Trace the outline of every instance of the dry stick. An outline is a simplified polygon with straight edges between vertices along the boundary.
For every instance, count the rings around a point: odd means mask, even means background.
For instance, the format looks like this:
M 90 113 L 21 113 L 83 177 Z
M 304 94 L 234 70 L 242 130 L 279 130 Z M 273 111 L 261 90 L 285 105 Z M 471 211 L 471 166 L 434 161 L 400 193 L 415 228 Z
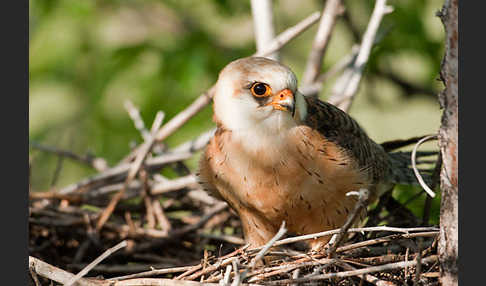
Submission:
M 140 169 L 143 163 L 146 159 L 153 146 L 154 146 L 156 134 L 161 130 L 160 125 L 163 123 L 158 112 L 158 115 L 154 121 L 152 128 L 153 132 L 146 138 L 142 146 L 139 151 L 135 160 L 130 167 L 124 184 L 121 190 L 114 196 L 113 196 L 108 205 L 101 214 L 96 226 L 97 231 L 100 231 L 113 212 L 116 206 L 124 194 L 126 190 L 129 185 L 133 180 Z M 149 222 L 154 223 L 153 214 L 151 211 Z M 149 210 L 151 210 L 150 198 L 149 201 L 145 203 Z M 143 184 L 146 186 L 146 183 Z
M 101 255 L 92 262 L 89 264 L 77 274 L 73 277 L 68 280 L 64 285 L 69 286 L 73 285 L 81 278 L 85 275 L 93 268 L 97 265 L 103 260 L 118 250 L 127 246 L 127 242 L 128 241 L 124 240 L 113 247 L 108 249 Z
M 379 26 L 383 16 L 393 11 L 392 7 L 386 5 L 386 0 L 376 0 L 374 9 L 361 43 L 359 52 L 343 89 L 333 94 L 329 100 L 329 102 L 337 106 L 341 109 L 345 111 L 349 110 L 352 100 L 358 89 L 362 76 L 365 65 L 368 60 Z
M 407 228 L 403 228 L 383 226 L 377 226 L 373 227 L 351 228 L 346 232 L 359 232 L 382 231 L 397 232 L 406 233 L 418 231 L 439 231 L 439 229 L 434 227 L 425 227 Z M 283 239 L 275 242 L 274 246 L 278 246 L 291 243 L 308 240 L 339 233 L 341 229 L 332 230 L 316 233 Z M 254 251 L 262 249 L 261 247 L 253 249 Z
M 220 286 L 220 284 L 214 283 L 203 283 L 192 281 L 181 281 L 169 279 L 157 278 L 135 278 L 137 279 L 132 279 L 120 281 L 117 281 L 109 286 L 149 286 L 147 285 L 154 286 Z
M 121 177 L 123 180 L 126 176 L 130 167 L 130 163 L 125 163 L 109 169 L 93 176 L 88 177 L 74 184 L 69 185 L 61 189 L 57 192 L 58 194 L 65 195 L 73 193 L 80 190 L 99 185 L 101 185 Z M 170 153 L 162 155 L 156 157 L 148 158 L 146 162 L 146 169 L 150 170 L 155 169 L 159 169 L 165 165 L 171 163 L 185 160 L 190 158 L 194 154 L 187 152 L 185 153 Z
M 308 262 L 301 262 L 293 263 L 286 265 L 271 267 L 267 269 L 262 269 L 265 271 L 260 271 L 261 274 L 255 273 L 251 273 L 247 276 L 254 276 L 248 282 L 255 282 L 260 281 L 273 276 L 278 275 L 302 268 L 310 266 L 316 266 L 316 265 L 320 266 L 324 264 L 332 264 L 336 262 L 336 259 L 329 259 L 325 258 L 314 261 Z M 267 272 L 265 273 L 261 273 L 262 272 Z
M 274 281 L 270 281 L 266 284 L 272 285 L 276 285 L 292 283 L 299 282 L 297 283 L 321 280 L 335 278 L 342 278 L 361 275 L 370 273 L 386 271 L 392 270 L 399 269 L 416 265 L 417 261 L 413 260 L 414 261 L 392 263 L 378 266 L 374 266 L 356 270 L 339 272 L 335 273 L 331 273 L 318 275 L 306 278 L 293 279 L 289 279 Z M 428 257 L 421 260 L 421 264 L 430 264 L 428 263 L 436 262 L 438 258 L 437 255 L 432 255 Z
M 167 234 L 165 232 L 156 230 L 150 230 L 154 233 L 159 233 L 161 238 L 174 239 L 194 230 L 198 229 L 204 225 L 211 217 L 227 208 L 229 206 L 225 202 L 221 202 L 216 205 L 209 210 L 208 213 L 203 216 L 198 222 L 172 231 Z M 133 251 L 139 252 L 146 251 L 146 250 L 159 245 L 163 245 L 168 240 L 159 240 L 148 242 L 138 244 Z M 147 229 L 143 231 L 148 231 Z
M 368 282 L 378 286 L 395 286 L 395 284 L 389 281 L 386 281 L 378 279 L 377 277 L 370 274 L 364 274 L 361 278 L 367 281 Z M 340 262 L 339 265 L 348 271 L 352 271 L 356 270 L 356 268 L 344 262 Z
M 151 194 L 154 195 L 158 195 L 172 191 L 181 189 L 187 187 L 191 187 L 195 188 L 199 187 L 197 179 L 195 175 L 191 174 L 192 175 L 189 175 L 166 181 L 155 184 L 151 189 Z
M 349 66 L 354 62 L 359 51 L 359 45 L 354 45 L 351 50 L 351 52 L 342 58 L 328 70 L 324 73 L 318 76 L 316 80 L 312 83 L 299 88 L 299 91 L 306 96 L 314 96 L 318 94 L 321 90 L 325 81 L 337 74 Z
M 310 15 L 295 25 L 287 29 L 281 33 L 270 43 L 268 45 L 264 50 L 259 50 L 252 56 L 266 56 L 280 49 L 289 42 L 297 36 L 306 30 L 319 20 L 321 13 L 319 12 L 315 12 Z
M 139 273 L 111 278 L 108 280 L 125 280 L 135 278 L 140 278 L 153 276 L 157 275 L 174 273 L 183 272 L 191 269 L 195 266 L 185 266 L 183 267 L 177 267 L 161 269 L 157 269 L 143 272 Z
M 342 13 L 343 8 L 341 4 L 341 0 L 327 0 L 325 5 L 316 35 L 314 39 L 313 45 L 308 58 L 306 67 L 303 76 L 302 82 L 305 86 L 315 81 L 320 73 L 324 55 L 333 31 L 337 17 Z
M 197 137 L 196 138 L 183 143 L 172 149 L 171 152 L 177 153 L 182 152 L 196 152 L 204 148 L 213 136 L 217 128 L 213 128 L 201 134 Z
M 248 244 L 230 253 L 219 258 L 217 263 L 198 272 L 193 274 L 192 273 L 202 268 L 202 264 L 197 265 L 195 266 L 196 270 L 192 271 L 192 270 L 182 274 L 179 276 L 174 279 L 176 280 L 183 279 L 188 280 L 192 280 L 218 269 L 219 267 L 227 265 L 227 263 L 232 262 L 231 258 L 232 259 L 234 259 L 236 255 L 240 254 L 241 253 L 250 246 Z
M 163 209 L 159 200 L 155 199 L 154 201 L 153 199 L 153 207 L 154 213 L 160 227 L 163 231 L 168 232 L 172 230 L 172 227 L 170 222 L 165 214 L 164 210 Z
M 232 269 L 232 264 L 228 264 L 226 267 L 225 273 L 222 281 L 223 285 L 228 285 L 230 281 L 230 276 Z
M 238 265 L 237 260 L 233 260 L 232 263 L 234 274 L 234 278 L 232 283 L 231 286 L 239 286 L 241 282 L 239 273 L 238 269 Z
M 150 229 L 154 229 L 156 225 L 156 220 L 153 208 L 151 195 L 150 194 L 150 187 L 148 181 L 148 175 L 147 173 L 143 168 L 140 172 L 139 177 L 140 175 L 140 180 L 143 182 L 142 195 L 146 211 L 146 215 L 148 227 Z
M 339 233 L 337 235 L 335 242 L 329 248 L 326 252 L 329 258 L 333 257 L 337 248 L 343 240 L 345 235 L 347 231 L 351 226 L 354 222 L 360 211 L 364 208 L 366 208 L 368 202 L 369 192 L 367 189 L 360 189 L 358 194 L 359 198 L 355 206 L 353 211 L 349 214 L 345 223 L 341 228 Z M 351 191 L 345 195 L 350 195 Z
M 86 164 L 100 172 L 107 170 L 107 163 L 105 159 L 99 157 L 95 157 L 88 155 L 83 156 L 79 155 L 67 150 L 64 150 L 49 146 L 42 145 L 36 142 L 31 142 L 29 145 L 33 148 L 38 150 L 55 154 L 59 156 L 68 158 Z
M 41 260 L 31 256 L 29 256 L 29 268 L 39 275 L 59 283 L 63 284 L 75 276 L 75 275 L 66 271 L 51 265 Z M 76 282 L 81 286 L 95 286 L 106 285 L 106 283 L 99 283 L 82 278 Z
M 388 236 L 373 239 L 359 242 L 356 243 L 343 246 L 336 249 L 336 252 L 343 252 L 362 247 L 390 241 L 398 239 L 405 238 L 410 239 L 408 238 L 423 237 L 435 237 L 437 236 L 439 232 L 437 231 L 431 231 L 429 232 L 421 232 L 409 234 L 399 234 Z
M 429 187 L 425 182 L 417 169 L 416 162 L 416 155 L 418 147 L 425 142 L 433 139 L 437 139 L 438 137 L 436 134 L 434 135 L 429 135 L 424 137 L 420 140 L 417 142 L 412 151 L 411 155 L 412 167 L 415 175 L 423 189 L 433 198 L 435 197 L 435 194 L 433 190 L 429 188 Z
M 273 21 L 273 13 L 272 0 L 251 0 L 252 15 L 253 23 L 253 28 L 255 36 L 257 51 L 265 50 L 273 40 L 275 36 L 275 31 Z M 277 51 L 267 55 L 267 57 L 274 60 L 278 60 L 279 56 Z
M 150 133 L 146 128 L 142 118 L 141 117 L 139 109 L 136 107 L 134 105 L 128 98 L 124 103 L 124 106 L 133 122 L 136 129 L 140 132 L 141 136 L 144 140 L 148 140 L 150 135 Z

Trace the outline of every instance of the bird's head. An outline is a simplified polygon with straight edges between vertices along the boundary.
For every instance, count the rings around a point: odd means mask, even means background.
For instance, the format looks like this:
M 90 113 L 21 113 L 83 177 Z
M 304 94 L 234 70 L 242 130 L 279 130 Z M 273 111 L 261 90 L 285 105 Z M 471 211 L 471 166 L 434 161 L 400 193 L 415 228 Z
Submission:
M 306 112 L 306 104 L 302 94 L 297 91 L 297 80 L 295 74 L 287 67 L 276 61 L 260 57 L 249 57 L 236 60 L 227 65 L 220 73 L 216 85 L 214 99 L 214 112 L 220 123 L 227 129 L 234 131 L 257 130 L 272 134 L 279 133 L 297 125 L 304 117 Z

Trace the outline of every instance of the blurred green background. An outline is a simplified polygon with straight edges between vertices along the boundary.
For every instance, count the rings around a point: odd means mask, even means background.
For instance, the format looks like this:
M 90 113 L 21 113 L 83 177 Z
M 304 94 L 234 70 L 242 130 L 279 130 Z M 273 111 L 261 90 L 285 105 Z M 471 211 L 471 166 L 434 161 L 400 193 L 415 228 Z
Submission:
M 131 145 L 142 140 L 123 106 L 124 99 L 129 99 L 139 108 L 146 125 L 150 127 L 157 111 L 165 111 L 166 121 L 179 112 L 216 81 L 218 72 L 231 60 L 251 55 L 255 50 L 250 1 L 211 0 L 201 1 L 177 0 L 166 1 L 76 0 L 30 0 L 29 69 L 29 140 L 82 154 L 90 153 L 106 159 L 113 166 L 128 153 Z M 443 53 L 444 30 L 439 18 L 434 15 L 441 7 L 443 0 L 388 1 L 395 11 L 385 17 L 380 29 L 387 31 L 385 37 L 373 48 L 357 98 L 350 112 L 377 142 L 435 133 L 439 126 L 441 113 L 437 100 L 437 94 L 442 88 L 442 83 L 437 80 Z M 349 52 L 353 44 L 359 42 L 372 12 L 374 1 L 346 0 L 346 13 L 339 18 L 324 60 L 323 72 Z M 295 24 L 313 12 L 322 10 L 325 1 L 309 0 L 274 0 L 274 19 L 277 33 Z M 281 61 L 291 67 L 300 80 L 317 26 L 315 25 L 281 50 Z M 31 165 L 31 183 L 33 190 L 48 190 L 59 159 L 55 156 L 30 149 Z M 212 108 L 208 106 L 181 129 L 165 141 L 170 147 L 183 142 L 212 127 Z M 92 168 L 64 159 L 61 173 L 54 185 L 60 187 L 93 173 Z M 331 78 L 320 94 L 321 99 L 326 99 L 335 79 Z M 434 200 L 434 212 L 437 213 L 439 200 Z M 194 168 L 198 160 L 194 159 L 188 163 Z M 434 142 L 427 145 L 431 150 L 436 146 Z

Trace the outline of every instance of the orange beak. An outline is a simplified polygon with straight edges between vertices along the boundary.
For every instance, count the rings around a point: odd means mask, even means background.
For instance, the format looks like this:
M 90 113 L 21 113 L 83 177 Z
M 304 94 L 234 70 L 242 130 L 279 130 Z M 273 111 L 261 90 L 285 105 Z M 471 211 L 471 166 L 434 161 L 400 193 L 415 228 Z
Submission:
M 291 112 L 292 116 L 294 114 L 295 106 L 295 101 L 294 96 L 291 90 L 289 89 L 284 89 L 282 90 L 272 97 L 272 101 L 268 105 L 272 105 L 274 109 L 278 110 L 287 111 Z

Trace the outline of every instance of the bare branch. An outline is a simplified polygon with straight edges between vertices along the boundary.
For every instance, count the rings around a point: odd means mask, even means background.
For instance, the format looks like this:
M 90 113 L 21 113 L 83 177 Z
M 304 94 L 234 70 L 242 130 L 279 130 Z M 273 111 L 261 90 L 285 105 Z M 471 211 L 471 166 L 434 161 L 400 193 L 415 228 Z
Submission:
M 360 50 L 353 65 L 348 72 L 344 72 L 342 79 L 336 83 L 333 93 L 329 99 L 329 102 L 335 105 L 345 111 L 349 110 L 352 100 L 358 89 L 366 63 L 367 62 L 374 42 L 377 35 L 377 32 L 382 19 L 385 15 L 393 11 L 391 6 L 386 6 L 386 0 L 376 0 L 374 9 L 366 30 L 364 34 L 362 42 L 360 46 Z
M 51 265 L 34 257 L 29 256 L 29 268 L 39 275 L 43 277 L 47 278 L 56 282 L 64 284 L 75 276 L 75 275 L 66 271 Z M 99 283 L 82 278 L 76 282 L 82 286 L 93 286 L 106 285 L 106 283 Z
M 272 0 L 251 0 L 252 15 L 257 51 L 266 50 L 273 40 L 275 36 L 275 31 L 273 21 L 273 17 Z M 274 51 L 266 56 L 274 60 L 279 60 L 278 52 Z
M 342 13 L 342 9 L 341 0 L 327 0 L 323 10 L 321 19 L 313 44 L 312 49 L 307 60 L 306 68 L 303 76 L 302 83 L 306 85 L 310 84 L 316 80 L 320 72 L 324 55 L 330 39 L 338 15 Z
M 370 273 L 386 271 L 408 267 L 416 265 L 417 261 L 413 260 L 414 261 L 392 263 L 378 266 L 374 266 L 356 270 L 346 271 L 334 273 L 323 274 L 310 277 L 306 278 L 293 279 L 289 279 L 274 281 L 266 282 L 270 285 L 278 285 L 299 282 L 299 283 L 313 281 L 329 279 L 334 278 L 341 278 L 361 275 Z M 437 255 L 432 255 L 428 257 L 421 260 L 421 264 L 429 264 L 437 261 Z
M 83 269 L 77 274 L 73 277 L 68 280 L 64 285 L 69 286 L 73 285 L 93 268 L 97 265 L 103 260 L 118 250 L 127 246 L 127 242 L 128 241 L 124 240 L 113 247 L 108 249 L 101 255 Z
M 146 128 L 142 118 L 139 110 L 131 101 L 127 99 L 124 103 L 124 106 L 133 122 L 136 129 L 140 132 L 141 136 L 144 140 L 147 140 L 150 135 L 150 133 Z
M 287 29 L 281 33 L 270 43 L 268 45 L 265 50 L 258 51 L 252 56 L 265 56 L 274 52 L 277 51 L 284 46 L 293 39 L 299 35 L 310 27 L 319 20 L 321 13 L 319 12 L 315 12 L 310 15 L 295 25 Z

